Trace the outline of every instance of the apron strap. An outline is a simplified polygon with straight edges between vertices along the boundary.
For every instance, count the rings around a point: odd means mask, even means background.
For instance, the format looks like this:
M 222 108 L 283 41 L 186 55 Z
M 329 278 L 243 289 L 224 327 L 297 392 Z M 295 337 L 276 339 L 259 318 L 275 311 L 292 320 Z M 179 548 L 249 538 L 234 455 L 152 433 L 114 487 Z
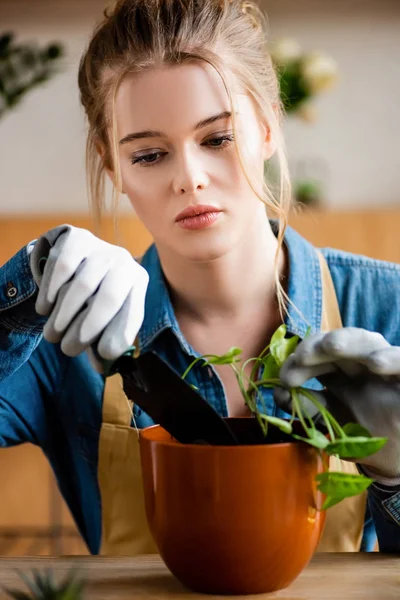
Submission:
M 104 394 L 103 399 L 102 422 L 121 426 L 130 426 L 133 416 L 133 408 L 134 404 L 125 394 L 123 388 L 122 379 L 119 373 L 116 374 L 107 378 L 107 388 L 111 393 Z M 139 356 L 139 338 L 137 336 L 134 342 L 135 351 L 134 352 L 134 357 Z
M 123 390 L 122 383 L 122 379 L 119 373 L 116 373 L 115 375 L 108 377 L 106 381 L 107 385 L 107 390 L 111 391 L 111 393 L 104 394 L 103 401 L 102 418 L 102 422 L 121 426 L 129 426 L 132 420 L 133 404 L 126 396 Z
M 130 426 L 133 416 L 133 409 L 134 403 L 126 397 L 123 389 L 121 376 L 118 373 L 106 379 L 108 393 L 103 395 L 102 422 L 119 426 Z M 135 346 L 134 357 L 139 356 L 139 336 L 137 335 L 133 345 Z M 134 260 L 140 264 L 143 257 L 139 257 Z
M 317 548 L 317 552 L 359 552 L 362 538 L 367 500 L 367 491 L 357 496 L 347 498 L 327 511 L 325 527 L 320 541 Z M 322 286 L 322 307 L 321 330 L 326 332 L 343 327 L 340 311 L 331 275 L 326 261 L 321 252 L 317 250 L 320 266 Z M 353 463 L 330 457 L 329 470 L 334 471 L 340 470 L 345 473 L 352 474 L 358 474 L 357 466 Z

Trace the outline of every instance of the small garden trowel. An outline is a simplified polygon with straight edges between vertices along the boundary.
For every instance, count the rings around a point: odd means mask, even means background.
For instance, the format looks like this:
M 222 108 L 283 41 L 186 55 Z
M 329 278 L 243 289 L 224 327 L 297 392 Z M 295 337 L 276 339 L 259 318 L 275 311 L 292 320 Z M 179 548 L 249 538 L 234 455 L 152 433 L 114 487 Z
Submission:
M 140 407 L 155 423 L 160 425 L 180 443 L 203 443 L 215 445 L 234 445 L 238 443 L 236 438 L 224 419 L 212 408 L 210 404 L 188 384 L 160 358 L 153 352 L 134 357 L 134 346 L 115 361 L 103 361 L 105 375 L 111 375 L 118 372 L 122 377 L 124 391 L 127 397 Z M 39 272 L 43 273 L 47 259 L 45 255 L 40 258 L 39 265 Z M 96 344 L 92 344 L 92 348 L 97 357 L 101 360 L 97 353 Z
M 153 351 L 134 358 L 131 351 L 122 356 L 112 363 L 111 368 L 106 369 L 106 373 L 111 374 L 118 372 L 122 377 L 124 391 L 127 397 L 148 414 L 155 423 L 160 425 L 178 441 L 182 443 L 203 443 L 215 445 L 234 445 L 238 443 L 233 433 L 223 418 L 213 409 L 211 405 L 162 360 Z

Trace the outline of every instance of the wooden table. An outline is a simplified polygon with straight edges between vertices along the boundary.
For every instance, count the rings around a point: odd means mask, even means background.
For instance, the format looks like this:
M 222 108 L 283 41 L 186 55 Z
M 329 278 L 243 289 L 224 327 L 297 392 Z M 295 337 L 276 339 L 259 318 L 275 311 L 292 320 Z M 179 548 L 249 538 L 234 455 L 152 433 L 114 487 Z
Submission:
M 52 568 L 56 577 L 63 578 L 70 568 L 77 567 L 88 583 L 84 595 L 85 600 L 117 600 L 139 599 L 154 600 L 173 599 L 182 600 L 203 598 L 207 599 L 228 598 L 220 596 L 208 596 L 192 593 L 185 589 L 169 572 L 158 556 L 148 556 L 137 558 L 106 558 L 94 557 L 42 558 L 0 559 L 0 586 L 25 589 L 14 569 L 22 570 L 26 574 L 34 568 L 42 570 Z M 269 594 L 243 597 L 249 599 L 278 598 L 285 600 L 400 600 L 400 556 L 374 554 L 320 554 L 315 556 L 309 566 L 293 584 L 285 590 Z M 8 596 L 1 590 L 0 599 L 5 600 Z

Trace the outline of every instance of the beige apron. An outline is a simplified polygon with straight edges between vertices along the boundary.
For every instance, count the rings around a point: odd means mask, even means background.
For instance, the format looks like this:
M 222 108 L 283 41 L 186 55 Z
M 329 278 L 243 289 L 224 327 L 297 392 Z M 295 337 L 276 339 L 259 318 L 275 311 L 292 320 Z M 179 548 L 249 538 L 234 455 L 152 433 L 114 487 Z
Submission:
M 123 392 L 121 379 L 118 374 L 106 379 L 103 402 L 103 421 L 100 434 L 98 476 L 101 495 L 102 515 L 102 534 L 101 555 L 135 555 L 157 552 L 148 527 L 145 512 L 140 461 L 138 432 L 130 426 L 132 415 L 132 405 Z M 346 500 L 327 511 L 326 525 L 322 538 L 317 551 L 358 551 L 361 541 L 366 503 L 366 493 Z M 323 313 L 321 329 L 325 331 L 341 327 L 342 325 L 335 292 L 328 267 L 320 253 L 323 294 Z M 356 467 L 351 463 L 341 462 L 341 468 L 347 472 L 356 473 Z M 337 470 L 337 466 L 331 461 L 330 469 Z
M 316 552 L 354 552 L 359 551 L 361 543 L 364 523 L 367 498 L 367 491 L 357 496 L 345 499 L 327 511 L 324 531 Z M 318 252 L 320 263 L 323 294 L 321 331 L 329 331 L 343 327 L 334 287 L 328 266 L 322 254 Z M 340 471 L 352 474 L 359 474 L 355 464 L 331 457 L 329 467 L 331 471 Z

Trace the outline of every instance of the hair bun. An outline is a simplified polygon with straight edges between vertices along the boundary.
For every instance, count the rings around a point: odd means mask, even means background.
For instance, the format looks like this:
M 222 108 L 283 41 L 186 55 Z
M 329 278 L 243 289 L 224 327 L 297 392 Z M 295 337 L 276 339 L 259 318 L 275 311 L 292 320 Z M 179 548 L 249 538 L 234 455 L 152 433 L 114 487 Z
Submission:
M 261 11 L 259 7 L 255 3 L 250 0 L 240 0 L 240 9 L 243 14 L 249 17 L 252 25 L 255 29 L 261 29 Z

